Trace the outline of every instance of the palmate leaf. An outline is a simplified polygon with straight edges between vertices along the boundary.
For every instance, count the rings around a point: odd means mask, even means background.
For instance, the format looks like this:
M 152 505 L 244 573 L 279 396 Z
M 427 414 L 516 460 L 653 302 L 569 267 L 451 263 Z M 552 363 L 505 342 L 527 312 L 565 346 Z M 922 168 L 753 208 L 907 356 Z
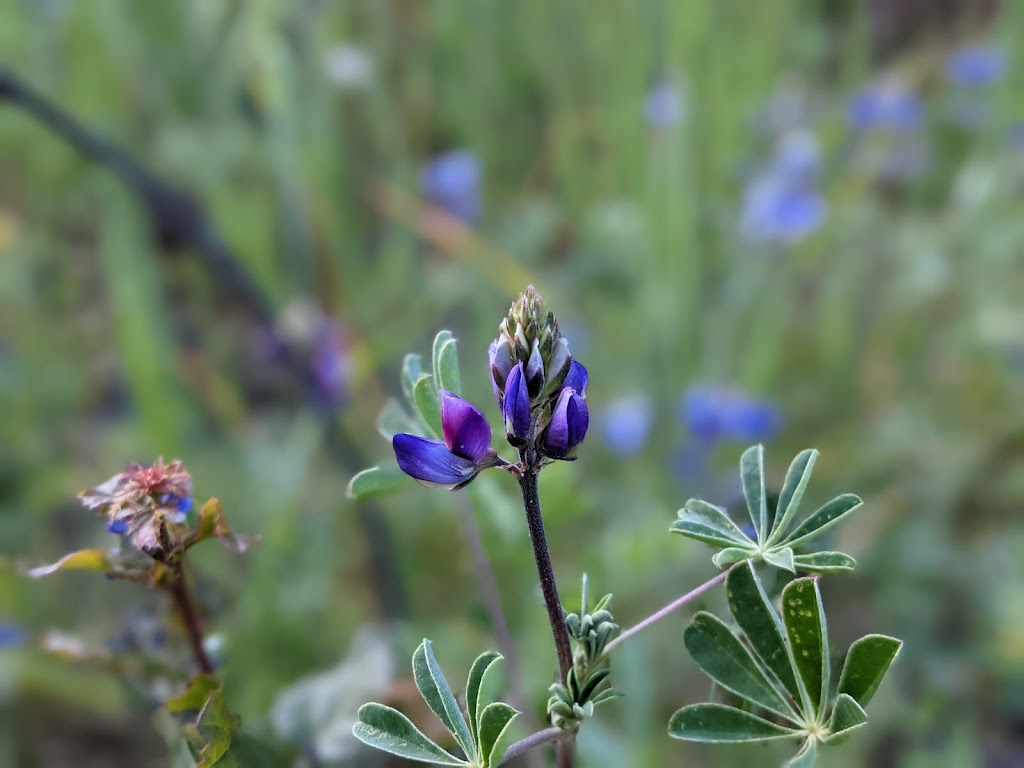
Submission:
M 432 643 L 425 638 L 413 655 L 413 667 L 415 682 L 425 702 L 455 738 L 467 756 L 473 756 L 475 752 L 475 741 L 452 691 L 437 662 L 433 652 Z
M 699 612 L 684 633 L 684 643 L 693 659 L 704 672 L 723 688 L 759 706 L 794 722 L 798 721 L 797 714 L 778 692 L 771 681 L 765 675 L 747 648 L 725 623 L 710 613 Z
M 794 554 L 792 549 L 788 547 L 783 548 L 766 552 L 762 555 L 765 562 L 781 570 L 785 570 L 795 574 Z
M 782 613 L 795 666 L 802 680 L 813 710 L 807 713 L 809 718 L 822 711 L 828 692 L 830 664 L 826 621 L 816 580 L 812 578 L 801 578 L 790 582 L 782 592 Z
M 744 560 L 747 560 L 757 555 L 757 551 L 755 548 L 737 547 L 729 547 L 719 551 L 712 557 L 712 561 L 715 566 L 721 568 L 727 567 Z
M 358 721 L 353 728 L 353 735 L 365 744 L 380 750 L 406 759 L 440 765 L 457 766 L 468 766 L 472 764 L 455 757 L 430 740 L 403 714 L 392 708 L 376 703 L 368 703 L 359 708 L 357 716 Z
M 717 703 L 706 703 L 686 706 L 674 713 L 670 720 L 668 729 L 670 737 L 688 741 L 715 743 L 737 743 L 799 738 L 803 735 L 800 731 L 783 727 L 743 710 Z

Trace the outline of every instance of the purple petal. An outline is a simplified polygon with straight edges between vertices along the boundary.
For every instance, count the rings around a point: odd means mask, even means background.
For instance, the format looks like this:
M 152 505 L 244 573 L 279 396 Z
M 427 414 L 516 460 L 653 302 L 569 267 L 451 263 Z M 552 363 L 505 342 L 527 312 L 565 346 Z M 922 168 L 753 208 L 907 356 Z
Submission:
M 570 369 L 563 383 L 563 388 L 569 388 L 576 391 L 580 395 L 584 395 L 588 381 L 588 372 L 586 368 L 575 359 L 571 364 Z
M 503 401 L 503 416 L 507 433 L 524 440 L 529 438 L 531 418 L 530 398 L 522 364 L 520 361 L 512 370 L 507 380 Z
M 472 461 L 455 455 L 441 442 L 399 432 L 393 438 L 393 446 L 399 466 L 404 472 L 422 483 L 434 486 L 449 487 L 467 483 L 479 472 L 479 467 Z
M 563 388 L 553 411 L 551 420 L 544 434 L 544 452 L 555 458 L 563 458 L 584 440 L 589 424 L 589 415 L 586 403 L 575 391 L 569 388 Z
M 514 364 L 511 345 L 506 337 L 502 336 L 491 344 L 488 351 L 488 357 L 492 381 L 492 388 L 500 407 L 507 378 Z
M 485 418 L 479 410 L 469 402 L 463 400 L 447 390 L 440 390 L 442 427 L 445 444 L 457 456 L 477 463 L 485 456 L 490 446 L 491 434 L 489 426 Z

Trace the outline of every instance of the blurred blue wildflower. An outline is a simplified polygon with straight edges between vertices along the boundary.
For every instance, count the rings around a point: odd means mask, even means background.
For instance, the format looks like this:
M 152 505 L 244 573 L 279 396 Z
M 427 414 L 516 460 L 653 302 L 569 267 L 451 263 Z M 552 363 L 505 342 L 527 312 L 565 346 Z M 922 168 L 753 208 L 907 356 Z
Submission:
M 794 130 L 783 133 L 771 162 L 770 169 L 773 174 L 794 181 L 813 181 L 819 175 L 821 168 L 821 150 L 819 141 L 812 132 L 804 130 Z
M 108 522 L 106 527 L 107 527 L 108 532 L 119 536 L 123 536 L 128 534 L 130 530 L 129 519 L 115 519 Z
M 745 191 L 740 221 L 740 232 L 749 240 L 765 242 L 792 243 L 807 237 L 823 224 L 827 216 L 827 206 L 822 196 L 815 190 L 807 185 L 795 183 L 781 176 L 769 174 L 752 181 Z
M 649 398 L 639 393 L 619 398 L 609 403 L 605 409 L 601 420 L 602 436 L 611 451 L 622 456 L 632 455 L 642 450 L 648 440 L 653 423 L 654 407 Z
M 748 443 L 766 441 L 775 436 L 781 430 L 782 420 L 778 407 L 768 401 L 754 399 L 741 392 L 731 391 L 708 385 L 698 385 L 691 388 L 682 398 L 679 413 L 681 420 L 696 437 L 707 442 L 714 442 L 722 439 Z
M 644 101 L 644 114 L 649 126 L 654 129 L 660 131 L 668 130 L 680 122 L 684 115 L 685 104 L 682 91 L 674 84 L 666 80 L 662 80 L 651 88 Z
M 0 649 L 5 648 L 13 648 L 21 645 L 26 641 L 28 634 L 22 625 L 12 621 L 4 621 L 0 623 Z
M 946 75 L 950 82 L 958 86 L 973 88 L 982 87 L 994 84 L 1003 78 L 1008 70 L 1008 59 L 1005 53 L 997 47 L 989 45 L 975 45 L 961 48 L 952 52 L 946 60 Z
M 481 169 L 480 163 L 475 154 L 465 150 L 455 150 L 439 155 L 428 162 L 421 172 L 421 192 L 427 200 L 443 209 L 452 216 L 467 224 L 473 223 L 478 219 L 481 209 L 480 191 Z
M 869 86 L 852 97 L 847 103 L 847 122 L 854 131 L 887 130 L 898 132 L 912 132 L 919 128 L 923 119 L 923 105 L 919 97 L 897 82 L 890 81 Z
M 325 316 L 318 324 L 312 339 L 312 359 L 311 364 L 313 377 L 318 389 L 329 404 L 336 405 L 344 401 L 347 395 L 352 369 L 351 360 L 342 327 L 336 322 Z

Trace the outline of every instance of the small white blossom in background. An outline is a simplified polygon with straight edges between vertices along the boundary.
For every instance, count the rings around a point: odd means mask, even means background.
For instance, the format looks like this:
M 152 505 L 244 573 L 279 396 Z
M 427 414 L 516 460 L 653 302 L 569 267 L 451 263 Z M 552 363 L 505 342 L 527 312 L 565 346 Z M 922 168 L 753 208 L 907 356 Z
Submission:
M 341 43 L 333 46 L 326 51 L 324 57 L 324 71 L 327 77 L 334 85 L 343 90 L 357 90 L 369 87 L 375 78 L 375 65 L 369 54 L 363 49 L 353 45 Z

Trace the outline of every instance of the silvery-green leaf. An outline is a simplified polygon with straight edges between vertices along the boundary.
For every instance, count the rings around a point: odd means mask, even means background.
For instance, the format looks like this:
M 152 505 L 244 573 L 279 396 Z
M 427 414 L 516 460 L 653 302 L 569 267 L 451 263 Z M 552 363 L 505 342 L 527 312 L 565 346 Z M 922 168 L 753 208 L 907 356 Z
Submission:
M 362 706 L 358 712 L 358 721 L 353 728 L 353 735 L 365 744 L 385 752 L 411 760 L 440 765 L 461 766 L 470 766 L 468 762 L 458 759 L 444 750 L 419 731 L 411 721 L 401 713 L 389 707 L 374 702 Z
M 782 739 L 794 739 L 803 736 L 801 731 L 782 727 L 748 712 L 732 707 L 715 703 L 704 703 L 686 706 L 674 713 L 669 722 L 669 735 L 674 738 L 689 741 L 712 743 L 728 743 L 757 742 Z
M 839 693 L 846 693 L 864 708 L 868 704 L 902 646 L 902 641 L 885 635 L 872 634 L 855 641 L 851 646 L 843 666 L 838 689 Z
M 503 740 L 512 722 L 519 713 L 512 707 L 507 704 L 498 702 L 489 704 L 480 712 L 479 735 L 479 752 L 478 761 L 483 768 L 487 768 L 498 763 L 504 752 Z
M 453 693 L 437 662 L 432 649 L 432 643 L 425 638 L 415 652 L 413 658 L 413 666 L 415 682 L 424 700 L 455 738 L 467 756 L 475 755 L 475 743 L 471 732 L 460 709 Z
M 816 579 L 808 577 L 794 580 L 787 585 L 782 594 L 782 614 L 796 668 L 804 683 L 814 713 L 822 709 L 828 694 L 830 664 L 826 620 Z M 810 720 L 813 713 L 808 713 Z
M 433 348 L 433 372 L 438 387 L 449 391 L 457 396 L 461 396 L 461 381 L 458 361 L 456 341 L 450 331 L 440 331 L 435 338 Z
M 401 383 L 403 392 L 410 407 L 415 407 L 414 388 L 416 383 L 423 374 L 422 363 L 422 359 L 420 355 L 410 353 L 404 357 L 401 374 Z
M 402 405 L 394 398 L 388 398 L 378 415 L 376 425 L 378 433 L 389 441 L 395 434 L 404 433 L 425 436 L 422 429 L 416 419 L 412 418 Z
M 504 657 L 495 651 L 488 651 L 477 657 L 470 669 L 466 690 L 467 711 L 470 728 L 474 736 L 479 740 L 479 714 L 483 708 L 482 692 L 484 679 L 491 668 Z
M 794 722 L 798 722 L 798 715 L 776 690 L 771 681 L 767 679 L 748 649 L 724 622 L 708 612 L 698 612 L 684 634 L 684 643 L 692 658 L 704 672 L 723 688 L 759 706 Z
M 441 410 L 439 396 L 431 374 L 422 374 L 415 384 L 413 389 L 415 405 L 424 422 L 433 432 L 435 437 L 442 438 Z
M 811 737 L 803 745 L 797 755 L 785 763 L 784 768 L 812 768 L 816 764 L 817 754 L 817 741 Z
M 347 490 L 348 499 L 363 500 L 397 491 L 406 488 L 408 483 L 407 476 L 396 467 L 383 468 L 378 465 L 361 471 L 350 480 Z
M 764 541 L 768 535 L 767 503 L 764 473 L 764 450 L 762 444 L 748 448 L 742 455 L 740 461 L 740 466 L 743 491 L 749 513 L 757 534 L 758 541 Z
M 735 547 L 744 543 L 734 538 L 726 531 L 716 527 L 702 520 L 697 520 L 687 517 L 674 521 L 670 526 L 670 531 L 711 545 L 723 547 Z M 754 546 L 751 542 L 749 546 Z
M 851 697 L 844 693 L 837 696 L 829 726 L 831 733 L 824 741 L 825 744 L 834 745 L 841 743 L 849 736 L 852 731 L 865 725 L 868 719 L 862 707 Z
M 738 562 L 749 559 L 757 554 L 757 550 L 753 548 L 730 547 L 719 551 L 712 558 L 713 563 L 716 567 L 721 568 L 732 565 Z
M 785 546 L 784 548 L 764 553 L 763 558 L 765 562 L 779 569 L 795 573 L 793 549 Z
M 743 544 L 754 543 L 732 520 L 728 515 L 725 510 L 702 500 L 696 499 L 689 499 L 677 514 L 679 519 L 705 523 L 720 530 L 736 543 Z
M 805 541 L 821 535 L 863 504 L 862 500 L 854 494 L 844 494 L 828 502 L 807 518 L 786 540 L 786 544 L 793 547 Z
M 731 612 L 759 658 L 778 678 L 795 701 L 804 701 L 794 672 L 781 621 L 775 612 L 751 564 L 747 561 L 733 566 L 726 577 L 727 598 Z
M 800 571 L 823 574 L 837 572 L 854 570 L 856 563 L 855 559 L 841 552 L 823 551 L 804 555 L 798 555 L 793 558 L 794 566 Z
M 811 476 L 819 452 L 810 448 L 799 453 L 789 467 L 776 508 L 776 512 L 769 543 L 774 543 L 784 536 L 797 511 Z

